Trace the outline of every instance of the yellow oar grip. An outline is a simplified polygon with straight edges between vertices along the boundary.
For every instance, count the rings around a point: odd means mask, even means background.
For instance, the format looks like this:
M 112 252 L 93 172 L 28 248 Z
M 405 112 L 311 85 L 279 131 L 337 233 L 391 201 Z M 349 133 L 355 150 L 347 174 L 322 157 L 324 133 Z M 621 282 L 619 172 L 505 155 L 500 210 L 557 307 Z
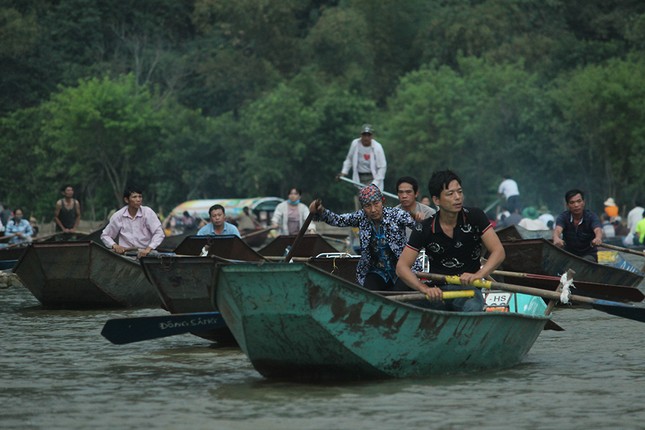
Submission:
M 460 291 L 444 291 L 442 294 L 442 298 L 443 300 L 452 299 L 463 298 L 474 297 L 475 293 L 474 290 L 464 290 Z
M 491 288 L 491 281 L 483 280 L 476 280 L 472 282 L 469 284 L 480 288 Z M 446 275 L 445 277 L 444 275 L 445 282 L 449 283 L 450 284 L 460 285 L 461 283 L 459 276 L 453 275 Z

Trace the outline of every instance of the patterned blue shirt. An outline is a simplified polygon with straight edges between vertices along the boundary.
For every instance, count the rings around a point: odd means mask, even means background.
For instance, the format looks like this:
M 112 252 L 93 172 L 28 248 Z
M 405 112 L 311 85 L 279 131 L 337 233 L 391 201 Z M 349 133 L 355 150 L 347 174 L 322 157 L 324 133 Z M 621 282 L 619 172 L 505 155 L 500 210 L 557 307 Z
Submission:
M 26 219 L 22 219 L 16 224 L 13 218 L 8 222 L 5 232 L 6 235 L 15 235 L 15 233 L 22 233 L 23 237 L 13 236 L 9 241 L 10 244 L 17 244 L 26 242 L 30 242 L 33 234 L 33 230 L 30 224 Z
M 382 277 L 385 282 L 392 281 L 392 284 L 396 282 L 398 278 L 396 274 L 396 268 L 397 258 L 390 249 L 385 239 L 385 232 L 381 223 L 378 227 L 373 226 L 374 231 L 371 239 L 370 246 L 372 253 L 376 258 L 369 263 L 368 273 L 375 273 Z
M 377 268 L 372 262 L 380 262 L 384 268 L 395 263 L 390 260 L 381 261 L 382 255 L 379 250 L 385 250 L 385 246 L 390 249 L 384 253 L 391 252 L 397 261 L 406 244 L 406 226 L 415 230 L 416 223 L 408 213 L 398 208 L 384 207 L 381 225 L 385 236 L 379 241 L 383 246 L 370 246 L 375 235 L 374 224 L 367 216 L 363 210 L 345 214 L 337 214 L 327 209 L 321 214 L 316 214 L 313 220 L 319 220 L 331 225 L 342 227 L 359 227 L 359 233 L 361 256 L 357 266 L 357 278 L 358 284 L 363 285 L 366 276 L 369 271 Z M 412 270 L 421 271 L 421 265 L 417 261 Z
M 224 227 L 222 233 L 217 234 L 214 229 L 212 222 L 210 222 L 204 226 L 197 231 L 197 236 L 220 235 L 234 235 L 241 238 L 239 231 L 236 226 L 227 222 L 224 223 Z

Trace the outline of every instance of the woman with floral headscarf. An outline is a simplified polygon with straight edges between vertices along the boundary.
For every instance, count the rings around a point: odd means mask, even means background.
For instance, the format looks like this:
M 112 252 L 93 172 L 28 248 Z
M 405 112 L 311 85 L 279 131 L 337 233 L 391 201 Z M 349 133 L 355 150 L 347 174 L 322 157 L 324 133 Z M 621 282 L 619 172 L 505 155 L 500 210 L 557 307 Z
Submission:
M 315 213 L 314 220 L 319 220 L 331 225 L 342 227 L 350 226 L 359 228 L 361 256 L 357 266 L 357 280 L 359 284 L 371 290 L 410 290 L 396 275 L 396 267 L 397 261 L 406 243 L 406 227 L 414 229 L 417 224 L 410 214 L 400 209 L 384 206 L 385 199 L 379 188 L 373 183 L 359 190 L 358 198 L 362 209 L 352 213 L 338 214 L 324 208 L 319 200 L 312 202 L 309 209 Z M 422 268 L 418 263 L 417 271 Z

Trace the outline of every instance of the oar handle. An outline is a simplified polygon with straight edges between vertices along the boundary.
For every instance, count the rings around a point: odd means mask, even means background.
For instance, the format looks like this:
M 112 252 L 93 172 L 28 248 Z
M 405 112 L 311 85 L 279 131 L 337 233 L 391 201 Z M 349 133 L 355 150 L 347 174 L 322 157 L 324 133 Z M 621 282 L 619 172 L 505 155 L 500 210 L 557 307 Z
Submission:
M 367 186 L 359 182 L 354 181 L 344 176 L 340 176 L 339 179 L 354 185 L 360 188 L 365 188 L 363 187 Z M 394 194 L 387 192 L 383 190 L 380 190 L 383 195 L 393 198 L 398 200 L 398 196 Z
M 524 278 L 528 278 L 544 280 L 555 281 L 559 281 L 560 277 L 553 276 L 547 275 L 537 274 L 518 272 L 507 271 L 501 270 L 496 270 L 491 273 L 494 275 L 514 277 Z
M 446 291 L 442 292 L 442 300 L 445 300 L 461 298 L 467 298 L 474 297 L 475 293 L 474 290 L 462 290 L 458 291 Z M 387 296 L 387 298 L 392 300 L 405 302 L 406 301 L 414 301 L 427 299 L 427 295 L 420 293 L 414 293 L 410 294 L 403 294 L 399 295 Z
M 421 272 L 415 273 L 419 278 L 430 279 L 435 281 L 444 282 L 449 284 L 458 285 L 462 284 L 460 277 L 457 275 L 444 275 Z M 491 288 L 492 283 L 493 282 L 481 279 L 472 281 L 469 285 L 481 288 Z
M 589 304 L 595 309 L 614 315 L 634 320 L 641 322 L 645 322 L 645 308 L 627 304 L 591 298 L 572 294 L 568 296 L 568 300 L 572 302 L 579 302 Z M 498 282 L 494 282 L 483 280 L 478 280 L 469 284 L 471 285 L 486 288 L 495 288 L 512 292 L 527 294 L 549 299 L 556 300 L 560 300 L 560 294 L 556 292 Z M 458 276 L 449 276 L 432 274 L 420 272 L 416 275 L 421 278 L 425 278 L 455 284 L 462 284 Z
M 469 285 L 481 288 L 497 288 L 497 289 L 537 296 L 549 299 L 560 300 L 560 294 L 553 291 L 545 290 L 536 288 L 498 282 L 494 282 L 486 280 L 476 280 L 468 284 Z M 429 279 L 441 282 L 458 285 L 462 285 L 459 276 L 443 275 L 421 272 L 417 272 L 416 275 L 420 278 Z M 573 302 L 579 302 L 591 304 L 595 303 L 598 300 L 587 297 L 575 295 L 571 294 L 568 299 Z
M 246 239 L 250 237 L 264 233 L 269 231 L 275 229 L 275 227 L 267 227 L 267 228 L 256 230 L 247 234 L 241 236 L 241 239 Z
M 309 226 L 315 214 L 312 210 L 305 220 L 298 233 L 293 243 L 284 260 L 286 263 L 290 262 L 292 256 L 296 248 L 300 243 Z M 320 201 L 317 198 L 316 201 Z
M 598 246 L 614 250 L 621 252 L 628 253 L 645 257 L 645 251 L 639 251 L 613 245 L 604 243 L 602 243 L 598 245 Z

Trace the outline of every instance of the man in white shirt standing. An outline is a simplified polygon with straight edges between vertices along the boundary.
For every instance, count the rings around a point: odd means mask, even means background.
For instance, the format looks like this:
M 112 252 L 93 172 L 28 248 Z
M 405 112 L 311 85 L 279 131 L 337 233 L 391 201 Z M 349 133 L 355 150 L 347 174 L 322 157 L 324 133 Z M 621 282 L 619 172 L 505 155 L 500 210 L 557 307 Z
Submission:
M 384 188 L 384 180 L 387 168 L 387 164 L 383 148 L 381 144 L 372 138 L 374 130 L 370 124 L 364 124 L 361 128 L 361 134 L 360 138 L 354 139 L 351 143 L 347 156 L 343 164 L 341 172 L 337 176 L 337 178 L 348 175 L 351 168 L 352 171 L 352 179 L 365 185 L 374 184 L 382 191 Z
M 629 230 L 629 234 L 623 239 L 623 245 L 631 245 L 635 244 L 638 239 L 634 240 L 634 234 L 636 230 L 636 225 L 641 221 L 644 208 L 642 202 L 637 201 L 635 207 L 628 212 L 627 219 L 627 229 Z
M 510 213 L 513 213 L 515 209 L 521 209 L 520 204 L 520 194 L 518 186 L 515 180 L 512 179 L 510 175 L 503 175 L 504 180 L 500 184 L 498 188 L 498 193 L 501 197 L 505 198 L 506 203 L 506 207 Z

